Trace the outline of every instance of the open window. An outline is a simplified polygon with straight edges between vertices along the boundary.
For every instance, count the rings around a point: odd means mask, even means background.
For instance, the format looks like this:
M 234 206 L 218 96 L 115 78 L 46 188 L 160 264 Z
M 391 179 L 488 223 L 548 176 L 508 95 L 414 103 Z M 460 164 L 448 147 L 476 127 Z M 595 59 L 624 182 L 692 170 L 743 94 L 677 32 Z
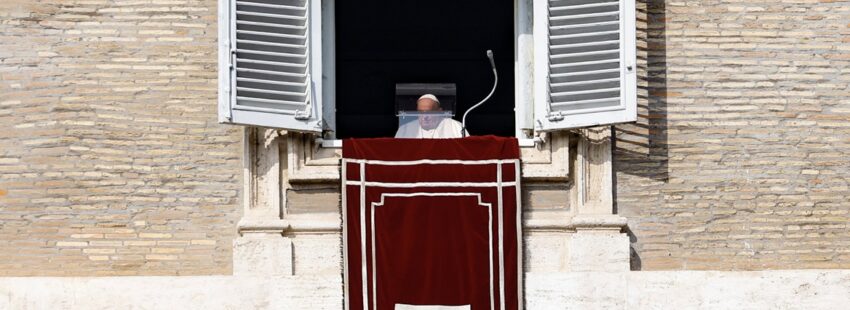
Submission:
M 491 99 L 468 116 L 467 127 L 475 135 L 491 134 L 505 136 L 514 135 L 514 0 L 393 0 L 359 0 L 355 1 L 336 1 L 334 10 L 335 36 L 336 138 L 363 137 L 392 137 L 396 132 L 398 120 L 395 114 L 395 85 L 401 83 L 444 83 L 456 85 L 455 119 L 459 121 L 466 110 L 486 96 L 491 90 L 494 78 L 486 53 L 488 49 L 494 52 L 500 83 Z
M 219 121 L 225 123 L 261 126 L 321 134 L 325 138 L 392 136 L 398 123 L 394 110 L 394 86 L 398 83 L 457 83 L 457 117 L 486 94 L 493 81 L 484 50 L 494 49 L 499 75 L 499 86 L 493 99 L 470 115 L 468 127 L 471 134 L 492 134 L 528 138 L 532 130 L 539 132 L 635 121 L 636 117 L 634 0 L 559 0 L 543 1 L 521 0 L 420 1 L 251 0 L 219 0 Z

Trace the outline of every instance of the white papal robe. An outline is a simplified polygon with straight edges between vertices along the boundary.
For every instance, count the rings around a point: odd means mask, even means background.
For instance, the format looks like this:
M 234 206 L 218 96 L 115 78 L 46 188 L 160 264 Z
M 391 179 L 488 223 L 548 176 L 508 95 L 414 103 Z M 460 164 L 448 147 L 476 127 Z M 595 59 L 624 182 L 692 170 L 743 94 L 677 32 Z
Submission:
M 446 138 L 461 138 L 462 123 L 450 118 L 449 118 L 443 118 L 435 128 L 431 129 L 424 129 L 417 120 L 409 122 L 399 127 L 395 136 L 395 138 L 418 138 L 423 139 L 435 138 L 439 139 Z M 468 131 L 466 136 L 469 136 Z

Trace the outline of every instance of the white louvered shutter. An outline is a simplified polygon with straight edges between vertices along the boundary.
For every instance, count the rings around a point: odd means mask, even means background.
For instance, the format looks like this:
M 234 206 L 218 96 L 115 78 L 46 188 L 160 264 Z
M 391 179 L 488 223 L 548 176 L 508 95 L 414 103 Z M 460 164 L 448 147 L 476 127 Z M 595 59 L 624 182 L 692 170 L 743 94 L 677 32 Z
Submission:
M 321 132 L 321 107 L 319 102 L 321 74 L 321 26 L 318 0 L 219 0 L 219 38 L 220 42 L 219 65 L 219 121 L 225 123 L 280 128 L 298 131 Z
M 635 15 L 634 0 L 542 0 L 534 3 L 535 69 L 535 118 L 536 128 L 543 131 L 584 127 L 636 121 L 635 40 Z

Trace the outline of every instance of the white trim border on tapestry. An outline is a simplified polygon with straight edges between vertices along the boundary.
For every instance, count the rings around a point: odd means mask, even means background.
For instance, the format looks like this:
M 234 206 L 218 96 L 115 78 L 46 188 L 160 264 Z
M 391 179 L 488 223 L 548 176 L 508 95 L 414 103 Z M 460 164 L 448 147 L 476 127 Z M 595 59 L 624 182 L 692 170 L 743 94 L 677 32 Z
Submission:
M 368 276 L 366 253 L 366 235 L 365 222 L 366 218 L 365 193 L 366 187 L 403 188 L 432 187 L 496 187 L 498 204 L 497 209 L 499 220 L 499 238 L 500 310 L 504 309 L 505 305 L 504 278 L 503 225 L 502 221 L 503 215 L 503 187 L 510 186 L 515 188 L 516 203 L 517 257 L 517 288 L 518 308 L 523 309 L 522 296 L 523 281 L 522 276 L 522 240 L 521 217 L 520 159 L 462 160 L 432 160 L 428 159 L 407 161 L 397 161 L 354 159 L 342 158 L 342 175 L 343 191 L 342 195 L 343 223 L 343 246 L 344 256 L 348 254 L 347 229 L 347 197 L 346 192 L 348 186 L 360 186 L 361 256 L 361 276 L 363 300 L 363 309 L 369 309 Z M 410 183 L 366 182 L 365 168 L 367 164 L 391 166 L 434 165 L 484 165 L 495 164 L 497 168 L 497 182 L 420 182 Z M 348 261 L 344 258 L 344 309 L 349 309 L 349 295 Z M 502 182 L 502 164 L 513 164 L 515 169 L 514 181 L 508 182 Z M 360 172 L 360 181 L 351 181 L 347 179 L 348 162 L 358 164 Z M 375 278 L 374 208 L 377 204 L 373 201 L 371 210 L 372 222 L 372 234 L 373 282 Z M 488 207 L 490 211 L 490 255 L 492 264 L 492 207 Z M 490 269 L 491 291 L 491 310 L 494 306 L 492 265 Z M 434 194 L 457 194 L 461 196 L 475 194 L 479 196 L 479 205 L 483 204 L 480 193 L 430 193 Z M 385 196 L 410 195 L 401 193 L 382 193 L 380 205 L 383 205 Z M 376 308 L 376 287 L 373 283 L 373 308 Z M 417 194 L 429 194 L 423 192 Z

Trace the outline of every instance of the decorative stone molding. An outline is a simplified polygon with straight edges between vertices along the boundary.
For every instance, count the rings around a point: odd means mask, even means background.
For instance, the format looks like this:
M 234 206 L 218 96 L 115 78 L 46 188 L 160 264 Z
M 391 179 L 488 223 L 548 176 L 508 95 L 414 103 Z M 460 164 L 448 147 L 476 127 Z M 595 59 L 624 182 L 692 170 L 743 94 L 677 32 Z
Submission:
M 573 216 L 559 212 L 550 212 L 546 217 L 535 215 L 542 212 L 527 212 L 522 226 L 527 230 L 540 231 L 567 232 L 575 232 L 581 230 L 606 230 L 616 232 L 620 232 L 627 224 L 627 219 L 623 217 L 615 215 L 581 215 Z
M 233 275 L 246 276 L 291 276 L 293 272 L 293 252 L 291 239 L 282 235 L 290 226 L 282 217 L 285 212 L 283 201 L 285 201 L 283 186 L 284 182 L 280 157 L 282 136 L 278 130 L 270 129 L 257 129 L 248 127 L 244 129 L 243 146 L 243 176 L 245 181 L 243 195 L 243 216 L 238 225 L 239 237 L 233 240 Z
M 575 197 L 574 197 L 577 214 L 613 214 L 613 188 L 611 131 L 610 127 L 596 127 L 585 129 L 577 130 L 578 135 L 575 180 L 577 188 Z
M 246 206 L 244 216 L 238 225 L 240 236 L 234 243 L 234 271 L 244 273 L 261 272 L 264 267 L 284 273 L 296 270 L 323 270 L 331 268 L 313 260 L 312 251 L 323 251 L 329 237 L 336 236 L 341 233 L 341 220 L 338 213 L 325 211 L 313 213 L 287 212 L 287 191 L 317 185 L 312 183 L 334 183 L 339 181 L 341 148 L 322 148 L 313 135 L 267 129 L 247 129 L 245 139 Z M 550 133 L 543 144 L 521 148 L 523 164 L 523 179 L 535 182 L 566 182 L 573 188 L 564 197 L 571 207 L 561 210 L 528 210 L 523 219 L 524 229 L 534 241 L 528 244 L 537 250 L 526 254 L 536 262 L 530 268 L 541 270 L 570 271 L 578 270 L 591 271 L 629 270 L 628 238 L 621 230 L 626 224 L 625 219 L 613 214 L 610 128 L 582 129 L 575 134 L 564 132 Z M 275 263 L 250 257 L 252 255 L 265 255 L 283 262 Z M 571 139 L 576 150 L 570 155 Z M 264 265 L 257 269 L 245 264 Z M 321 255 L 336 255 L 335 250 Z
M 249 222 L 259 220 L 280 219 L 283 212 L 281 184 L 282 184 L 279 151 L 280 134 L 276 130 L 266 129 L 245 128 L 243 140 L 243 214 L 242 221 Z
M 325 148 L 315 141 L 316 135 L 291 132 L 287 134 L 287 156 L 288 178 L 289 182 L 338 182 L 340 179 L 340 161 L 342 157 L 342 152 L 341 148 Z
M 568 237 L 567 269 L 571 271 L 629 271 L 629 238 L 622 230 L 627 224 L 627 219 L 615 214 L 613 208 L 613 181 L 611 155 L 612 147 L 610 126 L 578 130 L 577 156 L 576 165 L 574 200 L 574 215 L 571 220 L 571 225 L 575 232 Z
M 341 219 L 337 216 L 332 216 L 324 214 L 314 215 L 305 215 L 291 216 L 286 219 L 254 220 L 242 220 L 238 223 L 240 235 L 255 233 L 275 233 L 281 235 L 304 234 L 326 234 L 341 233 Z
M 321 182 L 339 180 L 339 151 L 318 147 L 311 135 L 270 129 L 258 129 L 246 128 L 244 139 L 243 166 L 245 181 L 244 214 L 238 225 L 238 230 L 241 236 L 252 234 L 274 234 L 279 236 L 306 233 L 340 233 L 341 225 L 339 216 L 334 214 L 305 214 L 289 215 L 286 211 L 286 190 L 291 182 Z
M 240 236 L 253 233 L 275 234 L 282 235 L 290 226 L 289 221 L 278 219 L 254 219 L 244 218 L 238 222 L 238 227 Z
M 561 181 L 565 182 L 569 180 L 570 161 L 569 154 L 569 134 L 566 132 L 554 132 L 546 135 L 547 137 L 542 144 L 537 144 L 533 147 L 520 147 L 522 167 L 521 173 L 524 180 L 545 181 Z
M 288 180 L 295 183 L 312 182 L 338 182 L 340 177 L 339 167 L 342 156 L 342 148 L 327 148 L 316 142 L 315 135 L 291 132 L 286 134 L 287 138 L 287 154 Z M 529 180 L 567 181 L 569 177 L 569 134 L 565 132 L 549 133 L 544 143 L 537 144 L 533 147 L 521 147 L 522 169 L 522 175 L 524 179 Z
M 613 215 L 578 215 L 571 218 L 571 226 L 576 230 L 606 230 L 620 232 L 627 224 L 627 219 L 624 217 Z

